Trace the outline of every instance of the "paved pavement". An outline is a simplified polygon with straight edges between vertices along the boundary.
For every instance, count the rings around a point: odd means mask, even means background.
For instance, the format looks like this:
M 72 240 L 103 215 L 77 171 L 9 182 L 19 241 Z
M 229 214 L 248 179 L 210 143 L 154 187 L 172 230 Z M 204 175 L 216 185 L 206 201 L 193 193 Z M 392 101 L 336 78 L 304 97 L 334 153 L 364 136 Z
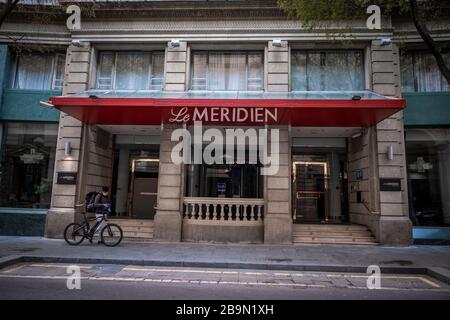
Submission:
M 153 299 L 199 299 L 203 300 L 216 299 L 226 300 L 235 299 L 322 299 L 450 299 L 450 286 L 426 275 L 385 274 L 381 275 L 381 289 L 369 290 L 367 287 L 367 275 L 354 273 L 280 271 L 234 269 L 200 268 L 155 267 L 128 265 L 115 265 L 79 264 L 80 288 L 69 290 L 67 284 L 75 284 L 70 264 L 50 263 L 20 263 L 0 270 L 0 299 Z
M 62 240 L 33 237 L 0 237 L 0 260 L 13 256 L 25 256 L 55 258 L 79 259 L 78 262 L 101 263 L 116 263 L 135 264 L 185 266 L 196 267 L 202 266 L 215 267 L 266 269 L 286 269 L 301 270 L 311 267 L 310 271 L 330 271 L 330 269 L 319 270 L 321 266 L 328 267 L 332 266 L 336 267 L 334 271 L 352 271 L 347 267 L 366 267 L 370 265 L 377 265 L 387 268 L 423 268 L 437 267 L 448 271 L 450 267 L 450 246 L 433 246 L 417 245 L 405 247 L 379 246 L 331 245 L 248 245 L 226 244 L 172 243 L 148 243 L 123 242 L 117 247 L 110 248 L 102 245 L 85 242 L 78 246 L 69 246 Z

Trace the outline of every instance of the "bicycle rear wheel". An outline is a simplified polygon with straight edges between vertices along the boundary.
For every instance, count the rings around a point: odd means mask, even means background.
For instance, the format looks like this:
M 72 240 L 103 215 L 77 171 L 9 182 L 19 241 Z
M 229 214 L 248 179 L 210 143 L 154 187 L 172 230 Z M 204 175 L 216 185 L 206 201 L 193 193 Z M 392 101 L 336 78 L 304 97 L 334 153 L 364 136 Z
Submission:
M 101 240 L 105 246 L 113 247 L 119 244 L 122 240 L 123 236 L 123 232 L 120 226 L 116 224 L 108 224 L 102 229 L 101 234 Z
M 78 223 L 72 223 L 68 225 L 67 225 L 64 231 L 64 238 L 66 242 L 70 245 L 77 245 L 81 243 L 84 239 L 85 237 L 84 226 Z

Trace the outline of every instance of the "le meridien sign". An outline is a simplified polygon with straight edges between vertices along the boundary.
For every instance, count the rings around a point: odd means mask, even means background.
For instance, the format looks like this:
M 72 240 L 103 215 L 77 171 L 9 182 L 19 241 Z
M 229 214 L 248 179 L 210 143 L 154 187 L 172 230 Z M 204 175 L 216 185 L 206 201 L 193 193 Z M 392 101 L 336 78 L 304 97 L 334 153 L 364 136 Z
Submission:
M 176 110 L 172 108 L 169 123 L 192 124 L 189 129 L 184 126 L 173 131 L 171 135 L 171 141 L 178 143 L 172 148 L 171 157 L 175 164 L 245 164 L 262 164 L 261 175 L 272 175 L 277 174 L 279 167 L 279 129 L 257 128 L 242 128 L 236 127 L 223 129 L 211 127 L 203 131 L 203 123 L 214 124 L 240 125 L 247 124 L 258 124 L 277 123 L 277 109 L 256 108 L 223 107 L 193 108 L 181 107 Z
M 277 108 L 269 108 L 255 107 L 251 108 L 233 107 L 220 107 L 196 108 L 180 107 L 182 108 L 171 108 L 171 116 L 169 119 L 169 123 L 183 123 L 202 122 L 207 123 L 228 124 L 232 123 L 241 124 L 260 124 L 277 123 L 278 119 L 278 112 Z

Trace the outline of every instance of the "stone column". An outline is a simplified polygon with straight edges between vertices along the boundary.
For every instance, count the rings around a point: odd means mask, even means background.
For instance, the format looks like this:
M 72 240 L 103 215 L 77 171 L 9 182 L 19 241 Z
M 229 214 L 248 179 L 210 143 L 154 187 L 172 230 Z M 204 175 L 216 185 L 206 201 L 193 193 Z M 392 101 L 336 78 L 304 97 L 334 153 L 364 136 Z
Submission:
M 173 130 L 179 128 L 178 126 L 167 126 L 162 129 L 161 137 L 159 174 L 158 187 L 157 208 L 154 220 L 154 241 L 160 241 L 177 242 L 181 241 L 182 219 L 182 211 L 183 187 L 182 170 L 185 166 L 181 164 L 174 164 L 171 159 L 171 154 L 172 148 L 177 142 L 171 142 L 171 134 Z
M 171 142 L 171 134 L 173 130 L 179 128 L 179 126 L 164 125 L 161 135 L 158 189 L 157 208 L 154 220 L 154 241 L 166 241 L 177 242 L 181 241 L 182 221 L 182 201 L 184 192 L 183 183 L 183 174 L 185 166 L 174 164 L 171 159 L 171 154 L 172 148 L 177 142 Z M 166 91 L 185 91 L 187 87 L 187 75 L 189 56 L 189 50 L 186 42 L 181 41 L 179 47 L 172 48 L 169 42 L 166 50 L 164 87 Z
M 277 174 L 264 177 L 264 194 L 265 202 L 264 233 L 264 243 L 273 244 L 292 243 L 292 227 L 291 198 L 291 150 L 290 131 L 288 126 L 281 126 L 279 127 L 270 127 L 270 129 L 279 129 L 280 142 L 279 140 L 280 163 L 279 170 Z M 287 41 L 282 41 L 281 47 L 274 47 L 272 41 L 268 42 L 267 59 L 266 87 L 268 92 L 285 92 L 289 91 L 289 49 Z
M 378 174 L 379 178 L 397 178 L 401 179 L 402 190 L 400 192 L 396 191 L 379 191 L 380 210 L 378 240 L 384 244 L 407 244 L 411 243 L 412 237 L 412 225 L 409 217 L 407 196 L 406 165 L 403 120 L 403 112 L 399 112 L 384 120 L 376 125 Z M 394 44 L 385 46 L 381 46 L 379 40 L 374 40 L 371 45 L 372 79 L 372 86 L 374 91 L 385 96 L 400 97 L 399 64 L 399 52 L 398 47 Z M 389 160 L 387 156 L 387 150 L 392 145 L 394 152 L 394 160 Z
M 52 193 L 51 206 L 47 214 L 45 236 L 51 238 L 61 238 L 66 225 L 75 220 L 75 204 L 83 201 L 82 196 L 81 189 L 83 178 L 81 174 L 84 160 L 84 150 L 83 145 L 87 142 L 82 138 L 85 129 L 82 123 L 78 120 L 63 113 L 60 116 L 58 135 Z M 63 95 L 73 94 L 87 89 L 88 85 L 89 70 L 91 55 L 91 46 L 77 47 L 70 45 L 67 50 L 64 80 Z M 77 185 L 67 185 L 57 184 L 57 172 L 77 172 Z M 64 155 L 64 146 L 66 142 L 70 142 L 72 150 L 70 155 Z

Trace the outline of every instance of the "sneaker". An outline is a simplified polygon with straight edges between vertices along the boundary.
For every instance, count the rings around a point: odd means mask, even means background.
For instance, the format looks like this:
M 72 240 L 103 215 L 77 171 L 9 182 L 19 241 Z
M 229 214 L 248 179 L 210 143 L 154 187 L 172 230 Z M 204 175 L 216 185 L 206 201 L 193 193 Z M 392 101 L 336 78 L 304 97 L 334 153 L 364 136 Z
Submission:
M 102 240 L 98 240 L 98 244 L 103 244 L 104 242 Z

